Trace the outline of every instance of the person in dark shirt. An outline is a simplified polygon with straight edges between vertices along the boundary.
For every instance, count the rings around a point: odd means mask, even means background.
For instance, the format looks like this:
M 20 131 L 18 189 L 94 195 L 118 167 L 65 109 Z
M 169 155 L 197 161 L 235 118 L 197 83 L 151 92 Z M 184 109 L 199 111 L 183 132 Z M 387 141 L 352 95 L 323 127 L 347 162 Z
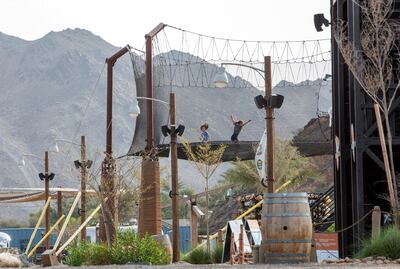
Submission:
M 235 120 L 233 116 L 231 114 L 231 120 L 233 124 L 234 128 L 233 133 L 231 137 L 231 141 L 233 142 L 237 142 L 238 140 L 238 136 L 244 126 L 250 122 L 252 121 L 250 120 L 244 122 L 241 120 Z

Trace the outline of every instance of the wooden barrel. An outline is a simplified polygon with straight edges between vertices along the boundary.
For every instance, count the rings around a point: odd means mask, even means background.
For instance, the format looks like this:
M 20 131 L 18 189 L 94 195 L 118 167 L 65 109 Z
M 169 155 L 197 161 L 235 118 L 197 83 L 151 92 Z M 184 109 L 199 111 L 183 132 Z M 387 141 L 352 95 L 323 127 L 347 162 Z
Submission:
M 260 261 L 267 263 L 293 263 L 310 262 L 310 257 L 312 234 L 312 223 L 307 193 L 269 193 L 264 195 L 264 201 L 262 211 L 261 232 L 262 230 L 262 243 L 260 249 Z
M 153 235 L 153 237 L 160 245 L 164 246 L 167 254 L 168 254 L 170 258 L 170 262 L 172 262 L 172 255 L 173 251 L 172 246 L 170 239 L 168 235 Z

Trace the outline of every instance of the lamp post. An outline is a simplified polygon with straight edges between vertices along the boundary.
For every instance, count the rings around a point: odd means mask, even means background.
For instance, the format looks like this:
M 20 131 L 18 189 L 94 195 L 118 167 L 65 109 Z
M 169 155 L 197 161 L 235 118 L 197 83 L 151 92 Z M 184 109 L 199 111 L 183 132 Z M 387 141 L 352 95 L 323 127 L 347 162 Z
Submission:
M 161 218 L 160 195 L 160 170 L 158 157 L 156 156 L 154 148 L 154 129 L 153 106 L 152 97 L 153 99 L 153 66 L 152 59 L 153 55 L 152 46 L 152 41 L 161 30 L 163 30 L 166 25 L 160 22 L 155 28 L 145 35 L 146 47 L 146 65 L 145 69 L 146 81 L 146 97 L 148 98 L 146 104 L 146 117 L 147 127 L 146 131 L 147 135 L 145 151 L 146 152 L 143 156 L 142 162 L 141 185 L 141 201 L 139 208 L 139 235 L 142 236 L 146 234 L 157 235 L 161 234 Z
M 113 85 L 113 67 L 117 60 L 129 51 L 129 46 L 125 46 L 106 60 L 107 68 L 107 101 L 106 124 L 106 146 L 105 157 L 102 163 L 101 184 L 100 190 L 108 199 L 102 211 L 104 213 L 100 215 L 100 237 L 101 241 L 109 243 L 113 241 L 116 231 L 116 227 L 118 224 L 118 211 L 116 207 L 117 204 L 115 190 L 115 162 L 112 156 L 112 107 Z
M 45 152 L 44 161 L 44 166 L 45 170 L 43 175 L 43 173 L 39 173 L 39 178 L 45 182 L 45 202 L 48 200 L 49 196 L 49 181 L 54 179 L 55 174 L 53 173 L 49 173 L 49 164 L 48 151 Z M 45 224 L 46 234 L 49 232 L 50 228 L 50 207 L 46 207 L 45 218 Z M 25 163 L 24 156 L 28 157 L 32 157 L 43 160 L 42 159 L 42 158 L 36 155 L 32 154 L 22 154 L 22 158 L 20 163 L 19 166 L 21 167 L 25 166 Z M 46 249 L 49 249 L 50 246 L 48 238 L 44 242 Z
M 267 149 L 265 153 L 265 158 L 267 162 L 266 171 L 267 169 L 267 190 L 270 194 L 274 192 L 274 134 L 275 130 L 274 125 L 274 109 L 279 108 L 282 104 L 283 100 L 283 96 L 279 95 L 272 95 L 272 87 L 271 64 L 271 56 L 264 56 L 264 70 L 248 65 L 237 63 L 222 63 L 221 66 L 226 65 L 232 65 L 245 67 L 256 71 L 264 79 L 265 83 L 265 97 L 259 96 L 255 97 L 256 104 L 258 108 L 265 108 L 266 116 L 267 145 Z M 228 83 L 228 78 L 224 72 L 220 72 L 215 75 L 214 82 L 215 86 L 219 88 L 223 88 L 227 87 Z M 264 182 L 261 183 L 265 186 Z
M 168 106 L 169 110 L 170 120 L 170 128 L 165 125 L 161 127 L 163 135 L 166 136 L 170 135 L 171 169 L 171 188 L 170 197 L 172 200 L 172 210 L 173 244 L 173 257 L 172 261 L 177 263 L 180 259 L 179 238 L 179 201 L 178 178 L 178 167 L 177 144 L 177 135 L 182 135 L 185 127 L 183 125 L 179 125 L 176 129 L 176 114 L 175 97 L 175 93 L 170 93 L 169 103 L 158 99 L 143 97 L 137 97 L 137 99 L 142 99 L 153 102 L 158 102 Z M 140 114 L 140 110 L 137 104 L 129 113 L 130 117 L 135 117 Z
M 54 148 L 56 152 L 59 152 L 59 148 L 57 142 L 64 142 L 78 146 L 80 146 L 81 156 L 81 160 L 75 160 L 74 165 L 76 169 L 80 169 L 81 175 L 81 197 L 80 216 L 81 226 L 86 220 L 86 189 L 87 175 L 87 171 L 91 166 L 93 162 L 86 159 L 86 149 L 85 136 L 81 136 L 80 144 L 68 140 L 62 139 L 56 139 Z M 86 239 L 86 229 L 85 225 L 81 231 L 81 240 L 83 243 Z

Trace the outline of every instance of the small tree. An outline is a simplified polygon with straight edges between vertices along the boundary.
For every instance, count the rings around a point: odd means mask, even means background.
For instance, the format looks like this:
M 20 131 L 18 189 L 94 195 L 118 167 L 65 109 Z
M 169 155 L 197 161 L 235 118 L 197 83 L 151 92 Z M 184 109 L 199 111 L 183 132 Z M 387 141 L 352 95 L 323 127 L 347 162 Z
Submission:
M 172 206 L 171 199 L 169 195 L 171 189 L 169 181 L 169 177 L 168 179 L 162 179 L 161 182 L 161 196 L 160 196 L 162 207 L 161 206 L 162 214 L 162 219 L 171 219 L 172 217 Z M 181 180 L 178 181 L 179 197 L 185 197 L 185 196 L 189 197 L 195 193 L 195 191 L 191 188 L 187 186 L 185 186 Z M 187 214 L 187 205 L 188 204 L 184 203 L 184 206 L 180 206 L 179 209 L 179 217 L 181 218 L 185 218 Z M 183 200 L 180 200 L 181 204 Z
M 397 190 L 397 182 L 394 163 L 391 127 L 389 117 L 400 86 L 398 78 L 399 74 L 395 74 L 393 66 L 396 62 L 394 55 L 399 53 L 396 43 L 396 32 L 398 32 L 398 24 L 390 19 L 393 9 L 393 0 L 364 0 L 357 3 L 360 9 L 360 44 L 356 44 L 353 40 L 350 40 L 348 32 L 349 27 L 347 22 L 340 20 L 333 23 L 333 31 L 335 39 L 345 62 L 355 78 L 368 96 L 373 100 L 379 130 L 387 180 L 391 207 L 393 211 L 397 214 L 399 208 L 399 204 Z M 379 120 L 381 111 L 383 113 L 386 130 L 386 139 L 383 133 L 382 122 Z M 386 148 L 390 154 L 387 156 Z M 395 220 L 399 225 L 399 219 Z
M 213 148 L 210 143 L 204 143 L 192 149 L 188 141 L 184 141 L 183 144 L 185 152 L 191 164 L 198 170 L 201 175 L 205 180 L 205 196 L 206 203 L 205 207 L 205 216 L 207 239 L 207 251 L 210 252 L 210 242 L 209 219 L 209 197 L 208 188 L 209 180 L 221 163 L 222 162 L 222 158 L 226 148 L 226 145 L 220 145 Z
M 101 188 L 101 166 L 99 167 L 92 166 L 92 168 L 88 174 L 88 184 L 92 189 L 96 191 L 98 201 L 97 204 L 102 202 L 102 213 L 103 219 L 107 219 L 105 217 L 107 214 L 112 223 L 105 223 L 105 232 L 108 246 L 112 244 L 110 235 L 111 229 L 118 230 L 118 227 L 113 226 L 120 221 L 127 222 L 136 214 L 140 199 L 140 193 L 138 181 L 140 177 L 139 168 L 139 160 L 136 158 L 130 159 L 126 159 L 118 159 L 115 164 L 114 179 L 114 194 L 116 202 L 115 207 L 113 211 L 117 212 L 116 216 L 119 220 L 115 220 L 111 213 L 110 203 L 104 203 L 105 197 L 106 199 L 105 193 Z

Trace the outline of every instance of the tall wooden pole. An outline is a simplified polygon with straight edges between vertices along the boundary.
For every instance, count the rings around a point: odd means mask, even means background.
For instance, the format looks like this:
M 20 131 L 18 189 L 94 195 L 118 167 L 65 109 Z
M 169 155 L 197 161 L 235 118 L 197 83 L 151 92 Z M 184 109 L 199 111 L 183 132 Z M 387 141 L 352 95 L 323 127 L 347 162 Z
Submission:
M 153 101 L 150 99 L 153 98 L 153 86 L 152 75 L 153 77 L 152 70 L 152 37 L 150 36 L 146 36 L 146 97 L 149 98 L 146 102 L 147 136 L 146 143 L 147 141 L 146 148 L 147 150 L 151 150 L 154 146 L 153 141 L 154 136 L 153 129 L 153 121 L 154 123 L 153 114 Z
M 265 107 L 266 113 L 266 119 L 267 141 L 267 145 L 266 154 L 265 158 L 267 163 L 266 167 L 267 171 L 267 187 L 268 193 L 274 193 L 274 133 L 274 109 L 268 105 Z M 271 56 L 264 56 L 264 65 L 265 87 L 265 100 L 269 100 L 272 94 L 272 85 L 271 62 Z
M 177 144 L 177 135 L 175 131 L 176 129 L 176 122 L 175 99 L 175 93 L 170 93 L 170 123 L 171 133 L 170 137 L 171 159 L 171 177 L 172 199 L 172 211 L 173 245 L 173 262 L 178 262 L 180 259 L 179 236 L 179 202 L 178 178 L 178 167 Z
M 85 222 L 86 218 L 86 182 L 87 168 L 86 151 L 85 136 L 81 136 L 81 200 L 80 213 L 80 217 L 81 225 Z M 84 242 L 86 239 L 86 227 L 83 227 L 81 231 L 81 242 Z
M 106 198 L 109 198 L 105 204 L 105 209 L 100 217 L 100 239 L 104 242 L 106 242 L 106 225 L 108 230 L 111 242 L 115 236 L 115 227 L 118 214 L 116 207 L 116 199 L 114 182 L 115 176 L 114 174 L 115 170 L 115 163 L 112 156 L 112 112 L 113 80 L 113 67 L 116 61 L 126 53 L 128 52 L 128 47 L 125 46 L 106 60 L 107 66 L 107 102 L 106 125 L 106 155 L 103 161 L 102 166 L 101 191 Z
M 48 153 L 46 150 L 45 155 L 45 201 L 47 201 L 49 197 L 49 164 Z M 50 206 L 46 208 L 45 219 L 45 224 L 46 234 L 49 232 L 50 228 Z M 49 241 L 47 238 L 44 243 L 47 250 L 51 246 L 49 245 Z
M 62 191 L 57 191 L 57 219 L 60 219 L 63 214 L 62 211 Z M 60 224 L 59 222 L 58 228 L 59 232 L 61 230 L 62 226 L 61 222 Z
M 152 39 L 166 26 L 162 23 L 160 23 L 151 31 L 145 35 L 146 47 L 146 66 L 145 70 L 146 78 L 146 97 L 149 98 L 146 102 L 147 135 L 145 152 L 147 153 L 143 155 L 140 194 L 141 192 L 141 202 L 139 208 L 139 236 L 144 236 L 146 233 L 152 235 L 161 234 L 161 219 L 160 196 L 160 176 L 159 161 L 154 150 L 154 131 L 153 104 L 151 99 L 153 98 L 153 70 L 152 57 L 153 53 L 152 46 Z

